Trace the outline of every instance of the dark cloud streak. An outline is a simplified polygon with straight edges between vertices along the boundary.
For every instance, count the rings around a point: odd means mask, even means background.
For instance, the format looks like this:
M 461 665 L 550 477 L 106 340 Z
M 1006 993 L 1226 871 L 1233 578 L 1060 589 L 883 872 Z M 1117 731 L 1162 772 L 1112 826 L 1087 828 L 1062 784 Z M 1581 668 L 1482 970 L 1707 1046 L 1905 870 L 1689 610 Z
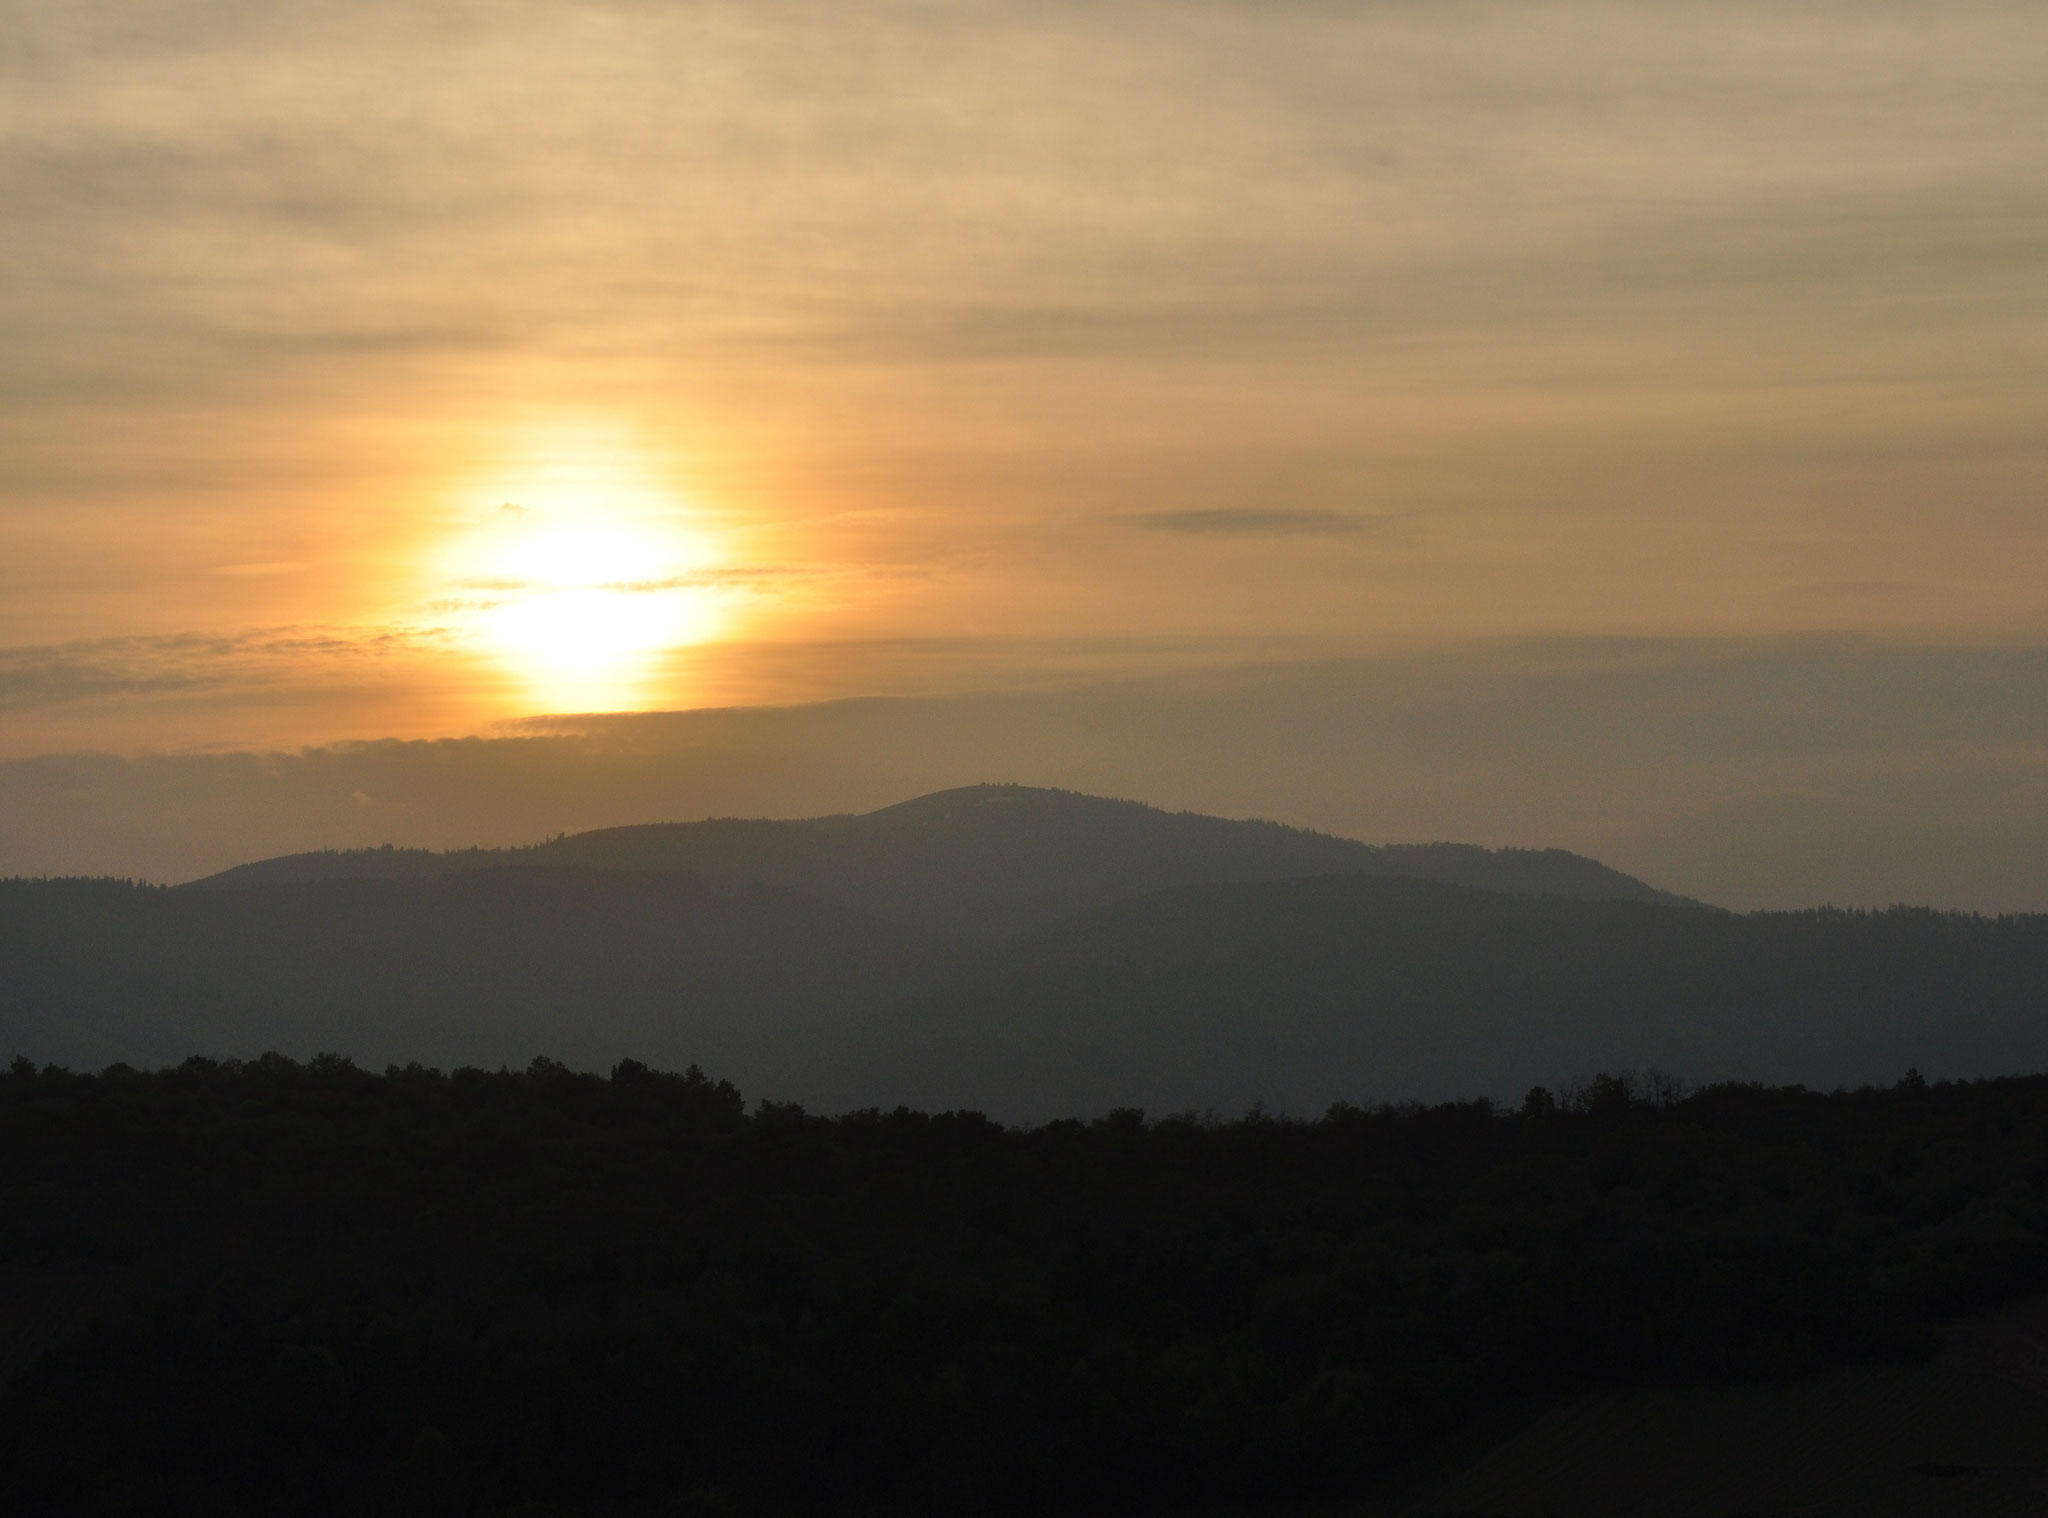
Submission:
M 433 646 L 432 631 L 376 629 L 348 630 L 281 628 L 227 636 L 181 635 L 115 638 L 0 649 L 0 710 L 23 711 L 73 702 L 159 695 L 244 691 L 256 687 L 274 687 L 318 679 L 315 669 L 326 668 L 330 681 L 341 668 L 358 675 L 363 661 Z

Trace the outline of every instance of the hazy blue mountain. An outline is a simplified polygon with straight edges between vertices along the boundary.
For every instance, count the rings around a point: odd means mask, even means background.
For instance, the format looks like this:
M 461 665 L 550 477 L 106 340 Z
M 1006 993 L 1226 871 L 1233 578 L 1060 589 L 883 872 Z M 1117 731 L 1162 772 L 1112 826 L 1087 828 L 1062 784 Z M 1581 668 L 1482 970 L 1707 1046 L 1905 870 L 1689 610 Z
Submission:
M 315 881 L 260 890 L 184 890 L 90 881 L 0 882 L 0 1053 L 81 1066 L 172 1063 L 188 1055 L 339 1052 L 366 1064 L 521 1065 L 540 1052 L 589 1069 L 629 1056 L 672 1069 L 696 1063 L 760 1095 L 832 1110 L 871 1106 L 973 1107 L 1014 1122 L 1111 1109 L 1317 1112 L 1333 1101 L 1503 1097 L 1607 1070 L 1659 1067 L 1693 1080 L 1890 1082 L 1915 1065 L 1932 1078 L 2048 1069 L 2048 917 L 1987 919 L 1914 911 L 1736 915 L 1649 903 L 1516 895 L 1396 877 L 1350 875 L 1193 885 L 1122 900 L 1000 944 L 924 932 L 767 884 L 647 870 L 534 867 L 416 879 Z
M 1014 786 L 977 786 L 938 793 L 872 813 L 792 821 L 725 819 L 598 830 L 519 850 L 439 852 L 390 849 L 302 854 L 241 866 L 196 884 L 213 889 L 340 879 L 430 878 L 507 865 L 646 871 L 690 871 L 714 880 L 767 882 L 899 923 L 986 938 L 1007 937 L 1119 899 L 1192 883 L 1345 874 L 1397 875 L 1518 893 L 1676 903 L 1683 901 L 1592 860 L 1560 850 L 1495 850 L 1451 844 L 1377 846 L 1266 822 L 1227 820 L 1061 791 Z
M 1532 1084 L 1568 1082 L 1604 1070 L 1659 1068 L 1693 1080 L 1756 1079 L 1821 1086 L 1894 1081 L 1912 1066 L 1934 1078 L 2048 1069 L 2048 917 L 1981 919 L 1916 910 L 1735 915 L 1624 901 L 1595 902 L 1483 892 L 1431 882 L 1353 876 L 1184 887 L 1085 913 L 989 953 L 844 1047 L 817 1099 L 827 1106 L 872 1103 L 975 1107 L 1017 1122 L 1120 1107 L 1240 1113 L 1256 1102 L 1304 1115 L 1338 1101 L 1520 1097 Z
M 364 1064 L 523 1065 L 540 1052 L 589 1068 L 631 1055 L 674 1069 L 698 1061 L 759 1091 L 780 1090 L 819 1048 L 964 960 L 965 945 L 759 884 L 730 884 L 688 875 L 536 868 L 471 871 L 439 880 L 326 880 L 250 891 L 191 891 L 82 880 L 0 882 L 0 1050 L 81 1068 L 172 1063 L 192 1054 L 248 1057 L 272 1048 L 300 1059 L 324 1050 L 344 1053 Z

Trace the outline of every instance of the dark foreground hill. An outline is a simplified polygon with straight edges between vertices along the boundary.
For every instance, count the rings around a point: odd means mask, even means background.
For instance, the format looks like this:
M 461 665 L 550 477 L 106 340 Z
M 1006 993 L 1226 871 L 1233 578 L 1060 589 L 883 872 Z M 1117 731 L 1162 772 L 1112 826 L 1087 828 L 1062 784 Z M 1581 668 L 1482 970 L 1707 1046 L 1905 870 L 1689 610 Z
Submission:
M 1518 896 L 1400 878 L 1338 876 L 1183 887 L 1102 907 L 999 946 L 929 934 L 774 886 L 671 874 L 527 867 L 425 879 L 325 881 L 241 891 L 194 891 L 98 882 L 0 882 L 0 1051 L 79 1068 L 330 1050 L 368 1065 L 521 1066 L 538 1048 L 590 1069 L 636 1053 L 672 1066 L 704 1061 L 821 1111 L 896 1104 L 979 1108 L 1006 1122 L 1092 1115 L 1114 1108 L 1317 1113 L 1336 1100 L 1442 1098 L 1474 1090 L 1507 1099 L 1602 1068 L 1665 1069 L 1689 1077 L 1836 1084 L 1889 1080 L 1911 1066 L 1946 1079 L 2048 1068 L 2048 916 L 1990 920 L 1921 911 L 1737 915 L 1635 902 Z
M 1603 1078 L 1572 1103 L 1334 1112 L 1314 1123 L 1145 1121 L 1134 1114 L 1009 1132 L 971 1114 L 865 1113 L 827 1121 L 767 1103 L 749 1117 L 731 1085 L 622 1064 L 607 1081 L 539 1061 L 524 1074 L 363 1073 L 331 1059 L 306 1067 L 279 1060 L 78 1077 L 18 1065 L 0 1093 L 0 1507 L 17 1514 L 589 1516 L 1139 1514 L 1733 1518 L 1761 1514 L 2013 1515 L 2042 1512 L 2048 1415 L 2020 1389 L 1928 1363 L 1954 1319 L 2048 1288 L 2048 1079 L 1821 1094 L 1740 1086 L 1652 1100 Z
M 615 828 L 579 834 L 523 850 L 430 851 L 385 849 L 295 855 L 241 866 L 195 884 L 205 888 L 244 888 L 333 879 L 431 878 L 510 865 L 694 873 L 711 880 L 773 884 L 891 921 L 948 933 L 999 939 L 1111 901 L 1184 884 L 1348 873 L 1404 876 L 1511 892 L 1681 903 L 1681 899 L 1584 857 L 1559 850 L 1495 850 L 1452 844 L 1378 846 L 1258 821 L 1233 821 L 1054 790 L 992 784 L 942 792 L 868 814 L 789 821 L 734 819 Z

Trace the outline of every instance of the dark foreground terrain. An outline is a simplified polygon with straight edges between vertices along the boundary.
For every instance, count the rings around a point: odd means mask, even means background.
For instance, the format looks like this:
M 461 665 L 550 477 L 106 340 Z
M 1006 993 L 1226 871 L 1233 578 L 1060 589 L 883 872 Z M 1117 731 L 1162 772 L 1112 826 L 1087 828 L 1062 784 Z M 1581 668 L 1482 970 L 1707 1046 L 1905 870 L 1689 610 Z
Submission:
M 19 1062 L 0 1090 L 0 1500 L 10 1512 L 574 1514 L 1149 1512 L 1503 1513 L 2042 1512 L 2048 1416 L 2019 1386 L 1933 1361 L 1959 1321 L 2048 1288 L 2048 1077 L 1842 1092 L 1597 1081 L 1565 1100 L 1331 1112 L 1319 1121 L 1148 1119 L 1134 1111 L 1018 1131 L 971 1114 L 859 1113 L 828 1120 L 769 1103 L 749 1113 L 731 1085 L 623 1064 L 606 1080 L 540 1061 L 523 1073 L 389 1071 L 268 1059 L 82 1077 Z

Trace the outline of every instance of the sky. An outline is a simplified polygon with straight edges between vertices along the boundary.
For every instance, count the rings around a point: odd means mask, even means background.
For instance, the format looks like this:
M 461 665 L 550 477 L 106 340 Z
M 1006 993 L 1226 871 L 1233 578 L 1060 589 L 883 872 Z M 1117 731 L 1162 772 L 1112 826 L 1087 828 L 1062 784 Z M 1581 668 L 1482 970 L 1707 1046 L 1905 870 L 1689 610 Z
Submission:
M 1026 779 L 1392 839 L 1572 846 L 1730 906 L 1909 900 L 1993 910 L 2048 909 L 2048 575 L 2048 10 L 2036 4 L 1234 0 L 918 4 L 0 0 L 0 872 L 96 870 L 173 880 L 290 845 L 515 842 L 574 824 L 879 805 L 940 784 Z

